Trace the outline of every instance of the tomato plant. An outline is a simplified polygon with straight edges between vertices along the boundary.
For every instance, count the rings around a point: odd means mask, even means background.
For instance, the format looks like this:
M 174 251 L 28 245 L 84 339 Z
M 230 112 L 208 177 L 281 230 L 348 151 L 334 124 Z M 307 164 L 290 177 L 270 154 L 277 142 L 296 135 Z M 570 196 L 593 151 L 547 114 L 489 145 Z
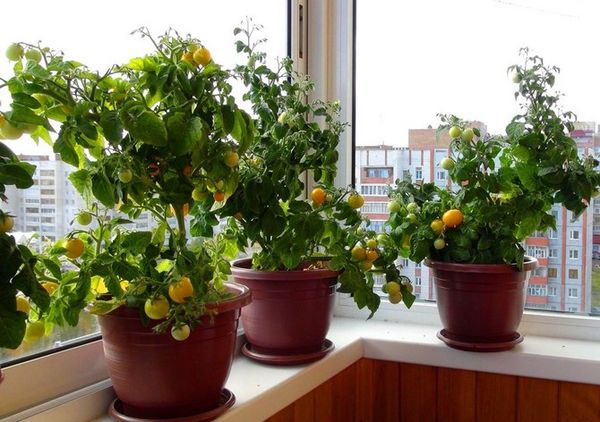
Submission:
M 576 142 L 570 137 L 575 117 L 571 112 L 562 112 L 558 105 L 559 95 L 553 89 L 558 68 L 549 66 L 538 56 L 530 56 L 528 49 L 523 49 L 524 64 L 511 66 L 509 72 L 518 87 L 515 98 L 520 101 L 521 109 L 506 127 L 506 134 L 494 136 L 486 134 L 456 116 L 441 115 L 440 131 L 447 131 L 451 139 L 450 156 L 443 159 L 440 164 L 447 171 L 454 185 L 441 188 L 432 183 L 413 184 L 409 179 L 397 181 L 390 193 L 390 200 L 398 203 L 387 222 L 391 236 L 401 255 L 417 262 L 427 258 L 449 262 L 468 263 L 514 263 L 522 267 L 525 251 L 521 243 L 536 230 L 542 231 L 555 228 L 556 220 L 550 212 L 553 203 L 559 203 L 577 215 L 582 213 L 600 187 L 600 174 L 596 170 L 599 163 L 593 156 L 578 157 Z M 418 213 L 408 207 L 411 203 L 418 203 Z

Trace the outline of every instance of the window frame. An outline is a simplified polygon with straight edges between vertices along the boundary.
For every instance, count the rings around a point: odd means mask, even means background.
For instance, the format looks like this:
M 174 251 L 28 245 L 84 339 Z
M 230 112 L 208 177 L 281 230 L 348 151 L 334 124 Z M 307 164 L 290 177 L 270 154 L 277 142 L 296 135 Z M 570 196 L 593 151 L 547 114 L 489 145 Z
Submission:
M 336 88 L 332 93 L 341 101 L 343 113 L 342 117 L 351 122 L 353 129 L 356 125 L 355 100 L 356 81 L 355 76 L 356 65 L 355 61 L 356 51 L 355 35 L 358 30 L 356 20 L 356 0 L 349 2 L 342 0 L 325 0 L 321 3 L 331 5 L 330 23 L 327 27 L 335 42 L 333 46 L 337 48 L 334 52 L 339 56 L 336 63 L 345 64 L 340 68 L 333 67 L 328 78 Z M 526 308 L 519 331 L 532 335 L 600 341 L 600 317 L 566 314 L 557 312 L 531 311 Z M 422 324 L 441 324 L 435 304 L 430 302 L 416 302 L 410 310 L 383 302 L 373 319 Z M 348 158 L 348 146 L 352 147 L 350 163 L 346 162 L 339 169 L 337 182 L 339 186 L 354 185 L 355 155 L 356 143 L 354 129 L 350 131 L 352 139 L 340 143 L 340 161 Z M 335 315 L 359 318 L 368 316 L 368 312 L 357 310 L 355 305 L 348 303 L 345 296 L 338 294 Z M 549 239 L 558 239 L 558 232 L 548 232 Z M 311 53 L 311 59 L 319 60 L 327 55 L 314 57 Z M 417 168 L 413 167 L 413 173 L 416 177 Z M 344 50 L 344 46 L 352 46 Z M 341 15 L 335 11 L 342 11 Z M 348 167 L 350 171 L 345 172 Z

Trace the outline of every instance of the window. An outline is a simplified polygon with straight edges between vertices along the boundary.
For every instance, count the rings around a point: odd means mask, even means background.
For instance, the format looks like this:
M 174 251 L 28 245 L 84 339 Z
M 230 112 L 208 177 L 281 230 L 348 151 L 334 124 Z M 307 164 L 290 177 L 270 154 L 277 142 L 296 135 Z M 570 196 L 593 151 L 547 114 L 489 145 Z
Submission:
M 362 195 L 371 196 L 387 196 L 388 190 L 388 186 L 386 185 L 362 185 L 361 188 L 361 193 Z
M 172 26 L 184 37 L 188 32 L 199 38 L 209 46 L 214 58 L 225 67 L 232 67 L 237 60 L 232 31 L 245 16 L 253 16 L 255 22 L 264 26 L 262 35 L 269 40 L 265 46 L 271 59 L 287 55 L 288 37 L 288 5 L 286 1 L 268 2 L 241 0 L 218 2 L 189 3 L 183 0 L 174 0 L 163 11 L 153 7 L 142 7 L 114 0 L 106 0 L 101 7 L 95 9 L 93 17 L 98 22 L 110 22 L 100 28 L 90 25 L 89 10 L 74 8 L 68 0 L 57 0 L 51 4 L 47 3 L 36 5 L 35 15 L 47 22 L 55 22 L 50 26 L 42 24 L 37 18 L 2 23 L 2 33 L 10 36 L 10 40 L 3 38 L 4 49 L 11 41 L 22 41 L 36 44 L 41 39 L 44 46 L 62 50 L 68 59 L 80 60 L 95 70 L 105 70 L 115 63 L 120 63 L 138 55 L 143 55 L 151 47 L 149 41 L 129 33 L 140 25 L 147 25 L 154 34 L 159 35 Z M 61 201 L 45 202 L 53 207 L 41 209 L 42 216 L 55 219 L 44 226 L 50 229 L 45 237 L 52 241 L 63 236 L 64 232 L 58 231 L 70 229 L 64 223 L 76 214 L 81 202 L 74 190 L 62 178 L 75 169 L 54 160 L 54 153 L 44 142 L 40 142 L 39 149 L 35 143 L 24 137 L 10 145 L 17 154 L 37 154 L 28 161 L 38 166 L 35 184 L 54 189 Z M 58 344 L 64 344 L 68 338 L 77 337 L 82 333 L 75 330 L 66 330 L 67 334 L 15 351 L 0 350 L 0 362 L 3 367 L 10 365 L 9 361 L 17 357 L 38 351 L 37 345 L 42 349 L 54 348 Z M 81 361 L 82 367 L 65 375 L 70 379 L 87 372 L 89 377 L 90 362 L 95 361 L 101 353 L 101 347 L 94 346 L 96 355 Z M 2 13 L 8 16 L 21 16 L 25 10 L 23 4 L 16 3 L 3 5 Z M 9 62 L 4 57 L 0 62 L 0 76 L 6 77 L 14 64 Z M 39 208 L 25 207 L 23 218 L 27 219 L 29 212 L 39 216 Z M 4 112 L 11 99 L 1 97 L 0 101 Z M 92 333 L 96 331 L 96 325 L 85 322 L 80 327 L 88 325 Z M 197 16 L 211 16 L 199 26 Z M 34 198 L 25 204 L 39 204 L 41 198 Z M 18 205 L 21 199 L 10 196 L 8 200 Z M 77 389 L 80 385 L 73 385 L 65 392 Z M 39 191 L 38 195 L 52 194 L 47 191 Z M 27 196 L 31 197 L 34 189 L 29 189 Z M 11 380 L 5 379 L 2 385 L 6 386 Z M 62 394 L 55 390 L 52 394 Z
M 447 179 L 447 172 L 445 171 L 438 171 L 440 170 L 436 171 L 436 180 L 439 181 L 446 181 Z
M 55 199 L 51 198 L 42 198 L 41 200 L 41 204 L 47 204 L 45 205 L 51 204 L 55 204 Z
M 533 284 L 528 286 L 528 295 L 537 296 L 546 296 L 547 292 L 546 285 Z
M 416 167 L 415 170 L 415 180 L 422 180 L 423 178 L 423 172 L 421 167 Z
M 533 272 L 534 275 L 537 276 L 542 277 L 546 277 L 547 273 L 547 268 L 545 267 L 537 267 Z
M 43 195 L 53 195 L 55 194 L 55 190 L 53 189 L 41 189 L 40 192 Z
M 365 172 L 366 176 L 366 177 L 373 178 L 388 178 L 392 177 L 392 169 L 390 168 L 367 168 Z
M 552 286 L 548 286 L 548 296 L 557 296 L 557 287 Z
M 26 198 L 25 201 L 25 203 L 30 204 L 39 203 L 39 199 L 33 198 Z
M 568 297 L 571 298 L 578 298 L 578 288 L 568 288 Z
M 410 171 L 413 180 L 435 182 L 440 186 L 445 185 L 439 162 L 447 152 L 448 145 L 436 136 L 437 113 L 452 113 L 469 120 L 482 121 L 488 134 L 504 134 L 508 117 L 518 114 L 519 108 L 510 95 L 510 83 L 497 79 L 509 65 L 522 62 L 517 52 L 520 46 L 529 46 L 531 50 L 562 69 L 556 87 L 578 97 L 564 106 L 582 116 L 582 110 L 586 110 L 586 120 L 600 122 L 600 111 L 596 104 L 600 82 L 586 64 L 581 63 L 573 57 L 589 57 L 590 41 L 598 37 L 592 29 L 598 6 L 593 2 L 578 3 L 577 7 L 566 1 L 547 3 L 535 8 L 525 1 L 500 1 L 482 2 L 429 0 L 421 2 L 387 2 L 383 14 L 381 5 L 365 0 L 356 0 L 355 77 L 354 141 L 363 154 L 372 146 L 375 154 L 382 145 L 395 149 L 395 163 L 389 163 L 400 175 Z M 558 206 L 553 206 L 548 212 L 556 219 L 556 230 L 548 229 L 546 234 L 534 233 L 539 238 L 548 238 L 547 242 L 525 242 L 526 253 L 542 260 L 549 257 L 552 266 L 547 268 L 546 276 L 555 283 L 563 278 L 571 282 L 586 283 L 592 294 L 585 297 L 591 304 L 579 304 L 579 312 L 590 313 L 592 308 L 600 312 L 600 287 L 585 278 L 584 268 L 592 268 L 595 279 L 600 277 L 600 268 L 594 269 L 583 250 L 592 250 L 593 238 L 592 228 L 600 235 L 600 219 L 589 226 L 583 217 L 572 223 L 572 214 Z M 477 42 L 477 75 L 465 73 L 460 66 L 448 65 L 459 57 L 447 45 L 472 45 Z M 443 32 L 444 42 L 439 42 L 438 28 L 448 28 L 448 16 L 474 15 L 478 15 L 478 21 L 466 26 Z M 394 37 L 413 41 L 394 46 L 395 54 L 372 50 L 378 41 L 388 37 L 389 28 L 394 28 Z M 591 146 L 583 145 L 584 139 L 577 140 L 582 153 L 588 153 L 591 147 L 597 156 L 599 149 L 592 144 L 600 134 L 597 124 L 577 123 L 589 128 Z M 503 42 L 492 34 L 503 32 L 504 22 L 520 21 L 518 34 L 512 34 L 510 42 Z M 381 68 L 396 69 L 393 80 L 373 77 L 372 68 L 374 61 Z M 566 289 L 558 288 L 551 304 L 559 310 L 565 310 Z M 556 44 L 571 41 L 578 53 L 562 54 L 556 51 Z M 544 39 L 538 35 L 557 24 L 570 29 Z M 600 199 L 595 198 L 595 206 L 587 213 L 600 215 Z M 406 56 L 414 66 L 403 66 Z M 385 92 L 387 100 L 381 103 L 380 92 Z M 543 270 L 539 269 L 533 275 L 544 277 Z M 399 28 L 397 16 L 403 16 L 403 24 Z M 587 23 L 591 28 L 584 28 L 575 21 Z M 440 63 L 444 63 L 444 71 L 440 73 Z M 457 87 L 463 87 L 457 99 Z M 568 266 L 580 262 L 582 267 Z M 472 33 L 480 34 L 475 41 Z M 423 28 L 436 28 L 430 31 Z
M 387 202 L 371 202 L 369 203 L 365 203 L 361 209 L 361 212 L 365 214 L 371 213 L 386 214 L 388 213 Z
M 414 284 L 416 287 L 420 287 L 422 284 L 422 280 L 420 276 L 419 277 L 415 277 L 414 282 Z
M 408 267 L 410 262 L 409 260 L 404 258 L 405 259 L 401 259 L 401 264 L 403 268 L 407 268 Z

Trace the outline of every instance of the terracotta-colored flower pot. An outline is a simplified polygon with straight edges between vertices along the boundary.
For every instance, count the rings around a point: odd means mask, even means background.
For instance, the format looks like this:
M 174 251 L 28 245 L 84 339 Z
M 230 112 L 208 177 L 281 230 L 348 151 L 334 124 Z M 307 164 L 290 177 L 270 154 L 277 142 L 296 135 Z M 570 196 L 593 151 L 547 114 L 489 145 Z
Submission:
M 251 258 L 234 261 L 231 268 L 235 281 L 251 288 L 253 302 L 242 311 L 242 324 L 248 341 L 253 352 L 267 357 L 263 362 L 277 364 L 294 364 L 317 359 L 326 353 L 319 354 L 321 350 L 331 350 L 331 343 L 325 345 L 325 340 L 332 318 L 336 286 L 339 272 L 328 270 L 260 271 L 251 269 Z M 299 359 L 285 359 L 286 356 L 295 356 Z
M 459 264 L 426 260 L 425 264 L 432 269 L 436 292 L 438 311 L 444 328 L 437 336 L 448 345 L 458 349 L 474 351 L 497 351 L 510 349 L 524 339 L 516 330 L 521 322 L 526 296 L 528 273 L 538 265 L 535 258 L 527 257 L 523 271 L 518 271 L 515 265 L 493 264 Z
M 197 414 L 218 407 L 222 391 L 230 370 L 234 352 L 240 309 L 251 301 L 249 288 L 234 283 L 228 283 L 226 288 L 237 296 L 209 306 L 219 313 L 213 318 L 206 316 L 201 318 L 201 322 L 186 341 L 175 341 L 168 332 L 157 336 L 152 330 L 152 325 L 143 327 L 138 310 L 123 307 L 99 318 L 103 338 L 104 352 L 115 391 L 121 402 L 123 413 L 136 418 L 171 418 Z

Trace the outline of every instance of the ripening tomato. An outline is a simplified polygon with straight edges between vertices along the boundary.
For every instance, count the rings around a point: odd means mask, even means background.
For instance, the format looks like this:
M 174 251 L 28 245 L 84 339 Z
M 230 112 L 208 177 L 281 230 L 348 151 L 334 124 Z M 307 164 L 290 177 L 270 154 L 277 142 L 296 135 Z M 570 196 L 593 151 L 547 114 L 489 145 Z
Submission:
M 68 258 L 75 259 L 79 258 L 83 253 L 85 246 L 84 242 L 78 238 L 72 238 L 66 242 L 65 246 L 64 246 L 67 251 L 65 253 Z
M 351 208 L 356 209 L 361 208 L 364 204 L 364 199 L 361 194 L 355 193 L 354 193 L 349 196 L 347 201 Z
M 457 209 L 450 209 L 443 214 L 442 219 L 445 226 L 451 228 L 455 228 L 462 224 L 464 217 L 463 213 Z
M 160 295 L 154 299 L 150 298 L 146 300 L 144 306 L 144 310 L 147 316 L 151 319 L 157 320 L 165 318 L 168 313 L 169 309 L 169 303 L 166 297 Z
M 169 296 L 173 301 L 177 303 L 181 303 L 185 302 L 187 298 L 192 297 L 194 292 L 193 286 L 190 279 L 184 276 L 179 279 L 179 281 L 174 282 L 169 285 L 168 292 Z
M 311 196 L 311 198 L 314 203 L 318 205 L 322 205 L 326 200 L 326 193 L 324 189 L 319 187 L 312 189 Z

